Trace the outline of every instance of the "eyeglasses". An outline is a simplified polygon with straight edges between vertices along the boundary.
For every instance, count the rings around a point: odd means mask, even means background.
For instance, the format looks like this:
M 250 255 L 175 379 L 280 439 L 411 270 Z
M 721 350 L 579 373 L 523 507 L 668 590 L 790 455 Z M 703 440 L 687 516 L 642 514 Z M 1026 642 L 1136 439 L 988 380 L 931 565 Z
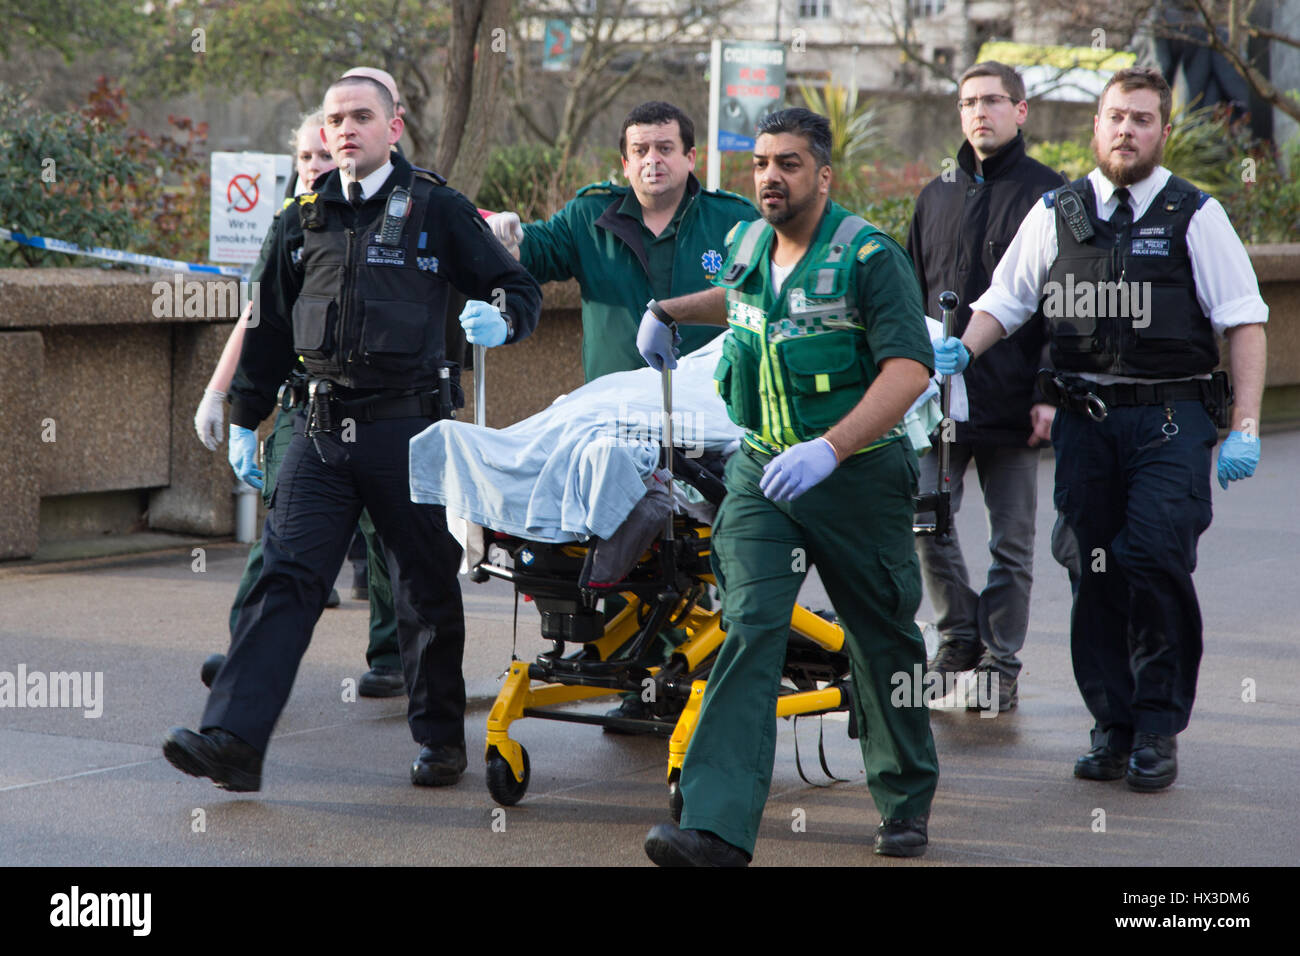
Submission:
M 1012 97 L 1002 94 L 990 94 L 977 97 L 961 98 L 957 102 L 960 111 L 966 112 L 975 109 L 977 104 L 987 109 L 991 109 L 1001 105 L 1004 101 L 1009 103 L 1014 102 Z

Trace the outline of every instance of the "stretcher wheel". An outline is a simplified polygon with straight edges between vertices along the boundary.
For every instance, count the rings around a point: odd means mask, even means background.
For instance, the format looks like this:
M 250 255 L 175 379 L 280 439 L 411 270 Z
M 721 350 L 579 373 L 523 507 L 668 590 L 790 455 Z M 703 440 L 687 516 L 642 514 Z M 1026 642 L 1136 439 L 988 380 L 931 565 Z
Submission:
M 523 777 L 522 781 L 516 779 L 514 773 L 506 759 L 498 754 L 494 754 L 488 761 L 486 773 L 489 793 L 496 802 L 504 806 L 514 806 L 526 793 L 530 780 L 530 763 L 527 750 L 521 746 L 520 749 L 523 761 Z
M 668 803 L 670 815 L 674 822 L 680 823 L 681 815 L 683 810 L 684 802 L 680 789 L 678 780 L 674 779 L 669 784 L 669 798 Z

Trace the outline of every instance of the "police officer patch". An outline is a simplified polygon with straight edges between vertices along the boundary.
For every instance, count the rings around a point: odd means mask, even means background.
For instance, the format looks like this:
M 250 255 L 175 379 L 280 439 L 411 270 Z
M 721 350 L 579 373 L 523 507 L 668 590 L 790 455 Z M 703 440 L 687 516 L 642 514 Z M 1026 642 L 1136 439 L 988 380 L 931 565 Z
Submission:
M 367 248 L 366 265 L 401 266 L 406 265 L 406 251 L 404 247 L 383 245 L 374 240 Z
M 416 263 L 419 270 L 432 272 L 437 272 L 439 264 L 437 257 L 417 257 Z

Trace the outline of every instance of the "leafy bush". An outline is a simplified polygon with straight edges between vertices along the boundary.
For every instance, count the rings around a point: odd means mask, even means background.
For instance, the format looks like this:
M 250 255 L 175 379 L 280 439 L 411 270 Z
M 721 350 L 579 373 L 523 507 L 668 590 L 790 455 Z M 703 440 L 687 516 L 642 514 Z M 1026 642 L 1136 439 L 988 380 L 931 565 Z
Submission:
M 206 124 L 194 124 L 186 118 L 168 117 L 178 134 L 156 140 L 141 130 L 128 131 L 123 92 L 101 76 L 85 107 L 78 111 L 50 112 L 35 107 L 27 90 L 0 86 L 0 221 L 15 231 L 148 254 L 194 260 L 206 257 L 208 178 L 198 147 L 206 136 Z M 0 265 L 57 267 L 101 262 L 7 243 L 0 247 Z
M 1055 172 L 1062 173 L 1071 181 L 1083 178 L 1095 165 L 1095 158 L 1089 144 L 1076 141 L 1047 141 L 1034 144 L 1027 151 L 1029 156 L 1047 166 Z
M 615 178 L 619 167 L 606 152 L 564 160 L 560 148 L 539 143 L 527 143 L 497 148 L 491 152 L 476 200 L 479 207 L 499 211 L 516 211 L 525 222 L 548 217 L 570 200 L 581 187 L 592 182 Z

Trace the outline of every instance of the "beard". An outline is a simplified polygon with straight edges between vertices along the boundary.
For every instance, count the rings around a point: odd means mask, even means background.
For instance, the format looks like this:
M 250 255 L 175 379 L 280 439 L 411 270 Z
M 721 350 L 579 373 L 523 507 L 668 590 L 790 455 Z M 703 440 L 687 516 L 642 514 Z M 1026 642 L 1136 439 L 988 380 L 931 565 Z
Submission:
M 764 206 L 760 203 L 763 218 L 769 223 L 775 226 L 788 222 L 803 213 L 812 203 L 816 199 L 815 195 L 808 197 L 802 202 L 797 203 L 792 201 L 788 191 L 782 191 L 785 202 L 781 208 L 773 209 Z
M 1091 144 L 1098 167 L 1109 181 L 1117 187 L 1128 187 L 1147 178 L 1163 160 L 1163 143 L 1157 143 L 1152 154 L 1144 157 L 1138 156 L 1131 163 L 1126 165 L 1113 158 L 1109 148 L 1103 153 L 1095 132 Z

